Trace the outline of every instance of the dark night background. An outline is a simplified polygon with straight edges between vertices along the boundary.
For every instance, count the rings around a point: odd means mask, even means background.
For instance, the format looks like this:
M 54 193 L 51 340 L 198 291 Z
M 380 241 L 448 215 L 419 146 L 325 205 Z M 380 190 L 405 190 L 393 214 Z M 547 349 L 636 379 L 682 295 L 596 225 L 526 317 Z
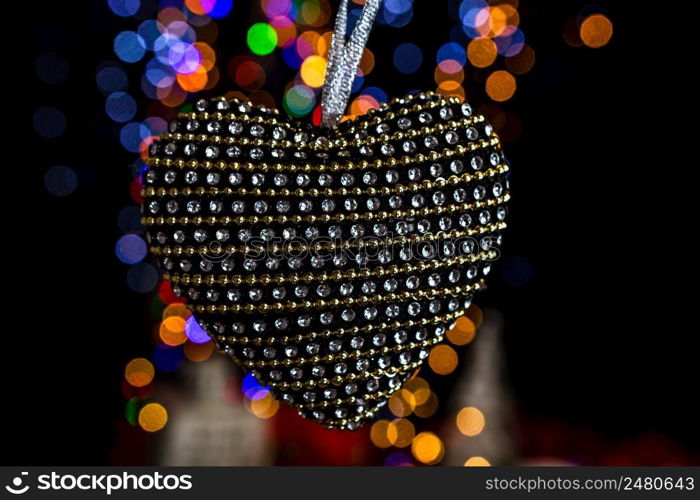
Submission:
M 561 26 L 586 3 L 521 0 L 521 27 L 538 57 L 532 72 L 518 78 L 518 93 L 502 107 L 520 118 L 523 132 L 505 148 L 513 166 L 513 198 L 504 256 L 525 258 L 532 265 L 532 280 L 515 288 L 501 279 L 499 262 L 488 292 L 475 300 L 482 307 L 496 307 L 504 313 L 509 378 L 526 432 L 530 420 L 558 422 L 593 429 L 611 444 L 651 431 L 663 433 L 691 454 L 700 451 L 696 414 L 698 336 L 680 299 L 688 291 L 670 282 L 685 272 L 675 253 L 682 236 L 667 226 L 682 209 L 673 198 L 683 178 L 674 173 L 687 159 L 671 145 L 675 135 L 666 122 L 665 102 L 677 98 L 661 86 L 669 65 L 642 36 L 644 29 L 635 4 L 605 0 L 601 2 L 616 31 L 610 43 L 601 49 L 575 48 L 563 43 Z M 115 220 L 120 209 L 129 202 L 132 156 L 119 145 L 117 128 L 104 113 L 104 97 L 95 86 L 95 69 L 102 60 L 113 59 L 112 39 L 129 21 L 115 17 L 102 2 L 40 2 L 26 14 L 10 78 L 23 96 L 16 100 L 6 91 L 20 127 L 4 134 L 17 158 L 6 164 L 6 219 L 12 222 L 6 238 L 5 327 L 3 347 L 3 464 L 106 464 L 114 441 L 115 422 L 124 412 L 119 391 L 125 362 L 151 348 L 147 323 L 148 297 L 131 291 L 125 283 L 125 266 L 114 257 L 114 244 L 121 234 Z M 441 2 L 416 2 L 414 20 L 406 28 L 377 27 L 369 41 L 378 61 L 369 79 L 393 97 L 414 88 L 434 89 L 432 65 L 414 75 L 397 77 L 390 63 L 391 49 L 398 41 L 414 41 L 432 55 L 449 34 L 438 27 L 453 23 Z M 256 15 L 243 0 L 237 1 L 230 19 L 221 21 L 217 49 L 229 56 L 245 52 L 245 30 Z M 69 121 L 66 133 L 58 140 L 40 138 L 32 129 L 32 115 L 37 106 L 59 105 Z M 33 67 L 36 56 L 51 49 L 68 58 L 70 76 L 62 85 L 48 86 L 36 78 Z M 70 165 L 79 175 L 79 189 L 72 195 L 60 199 L 46 192 L 43 177 L 49 165 Z M 473 80 L 467 98 L 478 107 L 487 100 Z M 232 84 L 223 78 L 212 94 L 228 91 Z

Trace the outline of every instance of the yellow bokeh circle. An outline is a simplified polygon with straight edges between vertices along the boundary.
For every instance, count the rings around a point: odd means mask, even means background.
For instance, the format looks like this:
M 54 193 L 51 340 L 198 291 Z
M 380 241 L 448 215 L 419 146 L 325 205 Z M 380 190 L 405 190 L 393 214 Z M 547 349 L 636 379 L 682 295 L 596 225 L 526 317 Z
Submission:
M 438 436 L 431 432 L 420 432 L 413 440 L 411 446 L 412 453 L 416 459 L 423 463 L 430 465 L 438 463 L 444 457 L 444 445 L 442 441 Z
M 168 414 L 166 409 L 158 403 L 148 403 L 140 410 L 138 418 L 139 425 L 146 431 L 151 432 L 155 432 L 161 430 L 166 424 L 168 420 Z
M 485 418 L 482 412 L 477 407 L 465 407 L 457 414 L 456 421 L 457 426 L 461 433 L 467 436 L 475 436 L 481 433 L 485 425 Z

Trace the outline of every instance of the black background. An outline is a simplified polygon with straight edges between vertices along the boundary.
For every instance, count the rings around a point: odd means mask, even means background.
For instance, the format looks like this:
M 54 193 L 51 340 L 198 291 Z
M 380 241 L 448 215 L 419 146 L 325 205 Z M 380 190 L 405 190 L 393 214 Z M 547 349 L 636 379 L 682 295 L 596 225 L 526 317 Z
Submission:
M 615 441 L 648 430 L 662 431 L 690 451 L 700 448 L 696 414 L 698 330 L 681 298 L 692 290 L 691 268 L 681 257 L 685 233 L 672 227 L 683 215 L 685 172 L 697 164 L 681 144 L 671 118 L 679 96 L 674 86 L 674 66 L 655 44 L 633 3 L 605 1 L 604 6 L 616 29 L 610 45 L 598 50 L 569 47 L 561 37 L 562 24 L 586 5 L 582 2 L 520 1 L 521 26 L 538 57 L 534 70 L 519 79 L 517 96 L 502 107 L 522 119 L 522 136 L 506 148 L 513 167 L 513 198 L 504 254 L 526 258 L 533 266 L 533 278 L 523 287 L 510 286 L 495 272 L 489 291 L 476 300 L 481 307 L 495 306 L 505 314 L 509 377 L 522 415 L 547 417 L 591 426 Z M 95 86 L 95 69 L 102 60 L 114 60 L 111 41 L 118 31 L 134 28 L 136 21 L 116 18 L 102 2 L 39 2 L 20 20 L 5 20 L 22 31 L 5 43 L 6 81 L 18 89 L 20 98 L 4 90 L 12 111 L 12 131 L 5 131 L 5 148 L 17 156 L 4 166 L 5 258 L 4 289 L 2 462 L 9 464 L 105 464 L 114 438 L 114 424 L 124 410 L 119 391 L 124 364 L 133 357 L 150 353 L 150 333 L 146 330 L 148 298 L 131 291 L 125 283 L 126 267 L 114 257 L 114 245 L 121 233 L 115 221 L 120 208 L 130 203 L 128 189 L 132 156 L 120 147 L 116 128 L 104 113 L 104 97 Z M 416 2 L 414 20 L 405 28 L 377 27 L 369 41 L 379 64 L 366 83 L 382 87 L 391 97 L 413 88 L 434 89 L 432 56 L 454 24 L 442 2 Z M 230 19 L 221 21 L 220 60 L 245 52 L 245 29 L 256 16 L 245 1 L 237 1 Z M 390 62 L 392 49 L 399 41 L 414 41 L 422 47 L 428 61 L 417 75 L 397 77 Z M 59 140 L 42 139 L 32 128 L 32 112 L 43 104 L 57 106 L 65 112 L 69 128 Z M 49 50 L 67 57 L 71 72 L 67 82 L 53 87 L 40 82 L 33 68 L 36 56 Z M 77 171 L 80 185 L 75 194 L 59 199 L 48 193 L 42 180 L 47 168 L 60 163 Z M 487 101 L 476 85 L 467 89 L 469 100 L 478 105 Z M 232 84 L 223 79 L 217 91 L 226 92 Z

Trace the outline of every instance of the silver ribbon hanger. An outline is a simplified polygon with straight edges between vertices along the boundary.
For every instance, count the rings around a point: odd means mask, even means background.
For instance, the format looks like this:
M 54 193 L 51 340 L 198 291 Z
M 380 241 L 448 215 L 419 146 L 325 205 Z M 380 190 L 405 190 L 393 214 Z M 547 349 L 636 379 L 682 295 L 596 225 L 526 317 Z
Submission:
M 321 125 L 325 127 L 333 127 L 339 122 L 343 115 L 349 99 L 354 79 L 373 23 L 382 0 L 366 0 L 356 25 L 346 42 L 348 0 L 341 0 L 332 37 L 322 94 L 322 110 Z

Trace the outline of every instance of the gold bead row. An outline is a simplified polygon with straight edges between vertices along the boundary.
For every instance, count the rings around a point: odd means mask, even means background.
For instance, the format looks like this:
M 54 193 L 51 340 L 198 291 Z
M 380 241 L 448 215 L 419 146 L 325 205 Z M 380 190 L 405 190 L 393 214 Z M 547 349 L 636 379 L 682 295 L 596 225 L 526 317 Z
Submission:
M 185 168 L 210 170 L 215 168 L 221 170 L 246 170 L 252 172 L 335 172 L 352 171 L 411 165 L 448 159 L 457 156 L 461 157 L 473 152 L 491 147 L 500 149 L 500 139 L 495 135 L 487 139 L 483 139 L 463 145 L 458 145 L 453 149 L 445 148 L 440 151 L 431 151 L 427 154 L 419 153 L 413 156 L 404 155 L 399 159 L 392 157 L 384 159 L 378 158 L 367 160 L 314 164 L 307 162 L 303 164 L 291 163 L 276 163 L 272 164 L 264 162 L 255 163 L 251 162 L 228 162 L 221 160 L 215 162 L 206 161 L 153 157 L 147 159 L 146 164 L 150 167 L 166 167 Z
M 314 332 L 307 334 L 291 336 L 276 337 L 272 336 L 268 337 L 257 337 L 251 338 L 220 335 L 216 337 L 219 342 L 229 344 L 252 345 L 260 346 L 264 344 L 271 345 L 277 343 L 285 345 L 292 343 L 301 343 L 308 340 L 315 340 L 320 338 L 343 337 L 355 336 L 388 330 L 394 330 L 419 328 L 440 323 L 446 323 L 465 315 L 467 310 L 466 308 L 462 308 L 449 313 L 435 316 L 431 318 L 422 318 L 418 320 L 408 320 L 404 322 L 395 321 L 390 323 L 383 322 L 377 323 L 370 323 L 360 327 L 356 326 L 349 328 L 328 329 L 321 332 Z
M 477 291 L 483 287 L 484 281 L 482 279 L 470 285 L 448 288 L 444 288 L 437 290 L 427 290 L 407 291 L 383 295 L 379 294 L 371 296 L 351 297 L 340 299 L 296 302 L 294 301 L 257 304 L 235 305 L 195 305 L 193 310 L 197 312 L 212 313 L 239 313 L 243 312 L 248 314 L 261 313 L 281 313 L 287 311 L 334 308 L 356 306 L 362 307 L 385 302 L 404 302 L 410 300 L 425 299 L 430 300 L 438 297 L 449 296 L 462 296 Z
M 391 106 L 395 104 L 400 104 L 399 100 L 410 101 L 415 101 L 413 94 L 408 96 L 392 99 L 391 103 L 383 103 L 378 110 L 370 109 L 366 115 L 358 117 L 354 120 L 345 122 L 341 123 L 336 129 L 339 134 L 344 134 L 353 133 L 359 129 L 365 130 L 371 127 L 395 118 L 397 115 L 401 116 L 405 116 L 411 113 L 418 113 L 422 111 L 434 109 L 440 106 L 449 106 L 461 103 L 458 98 L 452 97 L 442 97 L 439 99 L 431 99 L 416 103 L 409 107 L 405 106 L 409 103 L 404 102 L 402 106 L 395 110 L 391 110 Z M 425 94 L 427 94 L 433 97 L 437 95 L 433 91 Z M 344 123 L 348 123 L 347 128 L 342 127 Z
M 292 390 L 296 391 L 318 387 L 322 389 L 332 385 L 336 387 L 349 382 L 362 381 L 372 378 L 377 379 L 387 375 L 392 376 L 412 370 L 421 366 L 423 361 L 415 361 L 401 367 L 397 367 L 393 366 L 386 369 L 378 369 L 372 372 L 364 372 L 360 374 L 352 373 L 348 373 L 344 375 L 336 375 L 331 378 L 324 377 L 317 380 L 311 379 L 304 382 L 299 381 L 291 382 L 277 382 L 269 381 L 265 382 L 266 386 L 283 391 Z M 444 337 L 436 337 L 423 342 L 423 347 L 429 347 L 437 344 L 443 341 Z
M 286 119 L 279 120 L 275 117 L 267 118 L 259 115 L 251 116 L 247 113 L 237 114 L 233 112 L 226 112 L 216 111 L 212 113 L 205 111 L 200 112 L 191 111 L 189 112 L 179 112 L 176 118 L 195 120 L 237 121 L 245 123 L 256 123 L 280 126 L 294 132 L 300 131 L 293 123 Z M 388 111 L 392 105 L 399 104 L 401 100 L 411 102 L 415 100 L 414 94 L 403 97 L 397 97 L 386 103 L 382 103 L 378 110 L 370 109 L 367 114 L 350 121 L 341 123 L 337 129 L 329 129 L 329 133 L 346 133 L 355 131 L 358 125 L 362 128 L 368 128 L 374 120 L 391 119 L 380 116 Z M 427 100 L 422 103 L 413 105 L 410 109 L 405 107 L 400 110 L 405 114 L 412 112 L 418 112 L 436 107 L 457 104 L 460 100 L 453 98 L 443 98 L 439 100 Z M 279 111 L 275 108 L 271 108 L 254 104 L 248 101 L 243 101 L 237 98 L 229 99 L 223 98 L 212 99 L 212 102 L 223 101 L 231 102 L 237 105 L 244 104 L 259 110 L 264 107 L 271 111 L 274 115 L 279 116 Z M 425 92 L 426 95 L 435 96 L 434 92 Z M 349 126 L 343 125 L 348 122 Z M 364 122 L 368 125 L 363 126 Z
M 446 232 L 419 234 L 414 234 L 409 237 L 401 236 L 394 238 L 381 239 L 377 237 L 366 240 L 343 240 L 339 245 L 333 241 L 319 241 L 310 245 L 292 241 L 280 244 L 276 243 L 265 249 L 274 254 L 282 252 L 304 252 L 313 251 L 313 252 L 384 247 L 388 245 L 414 245 L 425 242 L 431 242 L 437 240 L 458 238 L 467 236 L 489 234 L 506 228 L 506 222 L 499 222 L 464 230 L 453 230 Z M 188 246 L 152 245 L 150 249 L 151 254 L 157 256 L 177 256 L 212 255 L 217 256 L 227 254 L 247 254 L 252 250 L 261 250 L 245 245 L 238 246 L 232 245 L 211 248 L 205 245 L 196 247 Z
M 363 189 L 359 187 L 351 188 L 342 187 L 337 189 L 327 188 L 322 189 L 314 188 L 306 190 L 301 188 L 294 189 L 282 188 L 277 190 L 273 188 L 263 190 L 259 188 L 250 189 L 242 188 L 235 189 L 230 187 L 220 188 L 214 187 L 178 188 L 174 187 L 168 188 L 163 187 L 157 188 L 149 186 L 142 189 L 141 194 L 146 199 L 154 197 L 170 197 L 195 195 L 200 196 L 263 196 L 274 197 L 281 196 L 310 197 L 355 196 L 367 196 L 400 194 L 441 189 L 447 186 L 457 186 L 495 177 L 509 171 L 509 167 L 503 163 L 498 166 L 474 173 L 467 173 L 460 175 L 452 175 L 446 178 L 441 178 L 406 184 L 396 184 L 392 186 L 374 187 Z
M 494 250 L 477 254 L 461 255 L 451 259 L 422 261 L 417 264 L 408 263 L 401 266 L 393 265 L 386 267 L 367 268 L 360 270 L 352 269 L 345 271 L 324 272 L 317 274 L 312 273 L 302 274 L 292 273 L 288 275 L 282 274 L 271 275 L 267 274 L 257 275 L 253 274 L 241 275 L 221 275 L 217 277 L 211 274 L 190 276 L 186 274 L 181 275 L 177 273 L 164 273 L 164 278 L 175 284 L 190 285 L 218 285 L 225 286 L 229 285 L 238 286 L 243 284 L 250 285 L 260 284 L 264 285 L 273 284 L 289 284 L 335 281 L 350 279 L 380 277 L 391 276 L 416 272 L 422 272 L 472 262 L 495 259 L 497 254 Z
M 370 358 L 373 356 L 382 356 L 407 350 L 412 350 L 430 345 L 430 339 L 422 341 L 393 346 L 386 346 L 380 349 L 371 349 L 364 351 L 341 352 L 337 354 L 330 354 L 323 356 L 317 356 L 306 358 L 303 357 L 292 359 L 275 360 L 243 361 L 243 365 L 247 368 L 276 368 L 299 367 L 312 364 L 325 363 L 330 363 L 340 361 L 349 361 L 361 358 Z
M 363 414 L 354 416 L 350 418 L 338 419 L 333 419 L 325 420 L 321 423 L 328 428 L 344 428 L 349 423 L 357 423 L 359 424 L 364 421 L 369 421 L 373 419 L 375 414 L 379 409 L 379 403 L 377 403 L 372 409 L 367 411 Z
M 323 409 L 336 408 L 343 406 L 354 405 L 358 398 L 357 396 L 352 396 L 345 399 L 340 398 L 330 401 L 326 400 L 326 401 L 310 403 L 294 403 L 295 407 L 306 410 L 319 408 Z M 361 398 L 370 401 L 387 398 L 394 394 L 397 391 L 401 389 L 401 385 L 394 388 L 390 388 L 388 391 L 379 391 L 372 393 L 362 395 Z
M 260 224 L 285 224 L 341 222 L 345 221 L 354 222 L 363 220 L 376 221 L 397 218 L 437 215 L 448 213 L 457 213 L 505 204 L 510 199 L 510 195 L 507 191 L 504 195 L 486 200 L 469 203 L 453 204 L 415 209 L 356 213 L 345 214 L 341 213 L 331 215 L 327 214 L 303 216 L 299 215 L 289 216 L 285 215 L 273 216 L 210 216 L 206 217 L 198 216 L 190 217 L 186 216 L 182 217 L 143 217 L 140 222 L 145 226 L 180 225 L 199 225 L 206 224 L 213 225 L 220 224 L 227 225 Z
M 431 127 L 425 126 L 418 129 L 412 129 L 405 131 L 396 131 L 391 134 L 382 134 L 378 136 L 369 136 L 365 138 L 354 138 L 349 140 L 342 136 L 334 139 L 327 138 L 326 143 L 319 143 L 313 140 L 298 143 L 288 139 L 280 140 L 231 136 L 212 135 L 204 133 L 197 134 L 191 133 L 165 133 L 160 136 L 161 141 L 192 142 L 229 146 L 233 145 L 258 147 L 303 149 L 329 151 L 382 144 L 392 141 L 401 141 L 407 139 L 417 139 L 427 136 L 469 127 L 484 121 L 484 116 L 476 115 L 471 117 L 439 123 Z

